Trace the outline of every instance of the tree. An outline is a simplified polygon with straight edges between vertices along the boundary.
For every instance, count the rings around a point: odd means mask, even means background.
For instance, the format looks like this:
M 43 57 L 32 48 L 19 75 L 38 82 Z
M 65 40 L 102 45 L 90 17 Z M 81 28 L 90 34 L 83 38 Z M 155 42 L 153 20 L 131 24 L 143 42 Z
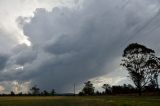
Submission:
M 38 85 L 33 86 L 31 89 L 30 89 L 33 95 L 38 95 L 40 92 L 39 93 L 40 89 L 36 86 Z
M 129 73 L 129 76 L 137 88 L 139 92 L 139 95 L 141 95 L 141 92 L 144 86 L 149 82 L 150 76 L 148 71 L 148 67 L 146 65 L 147 62 L 151 56 L 155 54 L 154 50 L 148 48 L 144 46 L 137 43 L 133 43 L 129 45 L 124 51 L 123 56 L 122 63 L 121 65 L 125 67 Z
M 79 95 L 80 96 L 84 96 L 84 93 L 83 92 L 79 92 L 78 96 Z
M 112 90 L 111 86 L 109 84 L 105 84 L 101 87 L 105 90 L 105 94 L 111 94 Z
M 12 90 L 10 93 L 11 96 L 15 96 L 15 94 Z
M 152 57 L 151 56 L 149 60 L 148 60 L 146 65 L 148 66 L 150 77 L 150 87 L 152 85 L 153 86 L 157 89 L 159 89 L 158 81 L 158 77 L 160 72 L 160 58 L 159 58 L 154 55 Z
M 45 90 L 41 93 L 45 96 L 48 96 L 49 94 L 50 93 L 46 90 Z
M 97 95 L 101 95 L 101 91 L 100 93 L 98 90 L 94 93 Z
M 55 94 L 56 93 L 54 89 L 52 89 L 51 94 L 53 97 Z
M 85 85 L 83 89 L 82 88 L 82 92 L 86 95 L 93 95 L 94 93 L 94 89 L 96 88 L 94 88 L 92 83 L 90 82 L 92 81 L 89 81 L 84 83 Z
M 21 92 L 20 92 L 16 95 L 21 96 L 24 94 Z

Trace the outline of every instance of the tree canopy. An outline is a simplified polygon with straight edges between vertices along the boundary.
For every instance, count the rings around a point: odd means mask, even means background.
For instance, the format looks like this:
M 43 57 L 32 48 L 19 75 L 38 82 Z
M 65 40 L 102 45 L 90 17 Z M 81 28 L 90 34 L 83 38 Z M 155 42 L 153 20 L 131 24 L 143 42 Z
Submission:
M 138 89 L 139 91 L 139 95 L 141 95 L 141 91 L 145 85 L 149 83 L 151 76 L 150 77 L 150 72 L 148 68 L 147 63 L 151 57 L 155 56 L 155 51 L 140 44 L 136 43 L 133 43 L 129 45 L 125 48 L 122 57 L 123 55 L 122 63 L 121 65 L 125 67 L 129 73 L 129 77 L 131 78 L 135 85 Z
M 92 83 L 90 82 L 92 81 L 88 81 L 84 83 L 85 85 L 82 91 L 85 95 L 93 95 L 94 93 L 94 88 Z

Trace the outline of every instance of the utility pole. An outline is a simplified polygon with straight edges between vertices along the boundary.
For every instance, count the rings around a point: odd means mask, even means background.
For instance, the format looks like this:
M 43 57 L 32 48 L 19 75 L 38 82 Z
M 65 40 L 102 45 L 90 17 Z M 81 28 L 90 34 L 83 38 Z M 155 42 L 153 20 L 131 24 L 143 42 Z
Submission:
M 75 88 L 75 82 L 74 85 L 74 97 L 76 95 Z

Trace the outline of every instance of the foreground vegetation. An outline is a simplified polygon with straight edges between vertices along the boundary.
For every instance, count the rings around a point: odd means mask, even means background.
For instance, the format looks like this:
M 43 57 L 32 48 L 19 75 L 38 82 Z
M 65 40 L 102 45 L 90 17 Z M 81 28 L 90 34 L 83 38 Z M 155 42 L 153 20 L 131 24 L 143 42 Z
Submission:
M 25 96 L 27 97 L 23 96 L 18 97 L 14 96 L 15 97 L 0 97 L 0 106 L 159 106 L 160 102 L 160 96 L 144 96 L 140 97 L 134 96 L 74 96 L 50 96 L 46 97 L 36 96 L 29 96 L 31 97 Z

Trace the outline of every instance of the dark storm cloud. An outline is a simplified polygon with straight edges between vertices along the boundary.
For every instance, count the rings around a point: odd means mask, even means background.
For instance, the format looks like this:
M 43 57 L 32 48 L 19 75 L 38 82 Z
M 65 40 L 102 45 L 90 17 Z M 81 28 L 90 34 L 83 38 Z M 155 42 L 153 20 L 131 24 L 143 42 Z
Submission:
M 0 71 L 4 69 L 9 58 L 9 56 L 8 55 L 0 54 Z
M 107 71 L 103 69 L 105 65 L 107 65 L 106 60 L 110 61 L 118 56 L 112 51 L 117 51 L 119 47 L 117 41 L 121 42 L 120 36 L 123 40 L 123 35 L 119 34 L 124 30 L 125 25 L 124 18 L 126 17 L 121 17 L 126 13 L 122 12 L 123 15 L 119 14 L 116 8 L 115 3 L 113 6 L 107 5 L 110 6 L 106 9 L 114 9 L 111 11 L 105 10 L 107 2 L 103 1 L 95 4 L 95 1 L 89 1 L 89 4 L 87 1 L 84 8 L 80 9 L 59 8 L 53 9 L 53 12 L 48 12 L 42 9 L 38 9 L 35 13 L 35 17 L 30 21 L 32 22 L 24 26 L 24 31 L 27 36 L 28 34 L 33 45 L 36 49 L 36 46 L 41 47 L 39 48 L 43 53 L 38 55 L 41 57 L 46 57 L 46 58 L 40 59 L 41 61 L 37 57 L 37 61 L 40 65 L 34 70 L 32 72 L 32 77 L 34 82 L 39 84 L 40 86 L 50 88 L 55 87 L 62 91 L 66 90 L 68 86 L 72 87 L 73 83 L 77 83 L 82 82 L 97 75 L 101 75 L 110 71 L 110 70 Z M 116 13 L 119 17 L 119 20 L 115 17 Z M 36 69 L 38 71 L 33 74 Z M 120 25 L 124 27 L 119 28 Z M 102 6 L 104 8 L 98 8 Z M 48 59 L 47 57 L 51 57 Z
M 24 45 L 19 45 L 14 48 L 13 53 L 17 54 L 13 57 L 12 57 L 16 64 L 23 65 L 26 63 L 31 63 L 32 61 L 36 59 L 37 55 L 37 53 L 36 49 L 34 49 L 23 44 Z
M 23 65 L 25 70 L 21 71 L 12 70 L 12 79 L 23 80 L 32 80 L 32 83 L 37 84 L 41 88 L 46 89 L 50 89 L 55 88 L 58 92 L 71 91 L 72 87 L 74 83 L 80 84 L 89 79 L 106 74 L 115 70 L 119 69 L 120 59 L 123 49 L 131 42 L 139 42 L 145 44 L 147 43 L 148 34 L 145 34 L 145 32 L 154 27 L 159 28 L 159 26 L 155 26 L 155 22 L 159 23 L 158 19 L 159 15 L 159 5 L 156 0 L 152 2 L 149 0 L 141 0 L 143 1 L 135 0 L 98 0 L 86 0 L 81 4 L 77 4 L 73 8 L 65 7 L 58 7 L 49 12 L 44 9 L 38 9 L 34 12 L 34 16 L 29 23 L 24 22 L 26 18 L 21 18 L 20 23 L 23 28 L 24 34 L 28 36 L 32 44 L 31 48 L 23 45 L 22 45 L 15 48 L 6 68 L 12 69 L 11 65 Z M 11 71 L 10 71 L 6 73 L 5 72 L 6 78 L 10 76 Z M 160 33 L 153 31 L 153 36 Z M 152 46 L 153 42 L 146 45 Z M 153 38 L 152 41 L 156 41 Z

